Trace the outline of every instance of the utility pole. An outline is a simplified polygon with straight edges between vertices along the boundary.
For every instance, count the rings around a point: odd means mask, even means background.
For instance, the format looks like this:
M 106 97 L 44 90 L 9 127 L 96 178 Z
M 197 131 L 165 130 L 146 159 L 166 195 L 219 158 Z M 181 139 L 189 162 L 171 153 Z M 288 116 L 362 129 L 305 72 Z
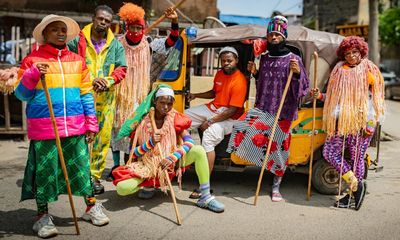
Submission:
M 377 65 L 379 65 L 380 60 L 379 47 L 379 27 L 378 12 L 378 8 L 379 0 L 369 0 L 369 28 L 368 35 L 369 55 L 369 59 Z

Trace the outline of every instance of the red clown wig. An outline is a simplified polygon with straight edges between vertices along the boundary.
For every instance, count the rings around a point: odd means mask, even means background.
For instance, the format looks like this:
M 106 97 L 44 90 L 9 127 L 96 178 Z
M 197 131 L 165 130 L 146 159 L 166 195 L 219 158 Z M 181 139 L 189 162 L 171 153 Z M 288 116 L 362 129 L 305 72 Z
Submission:
M 336 53 L 339 59 L 343 61 L 344 59 L 345 61 L 345 55 L 344 57 L 345 52 L 351 49 L 355 48 L 359 50 L 361 54 L 361 58 L 364 58 L 368 53 L 368 45 L 364 40 L 363 38 L 356 36 L 348 36 L 343 39 L 338 48 Z
M 118 14 L 121 18 L 124 21 L 128 24 L 139 24 L 143 26 L 144 26 L 144 20 L 145 12 L 143 8 L 132 3 L 124 3 L 124 4 L 120 9 Z

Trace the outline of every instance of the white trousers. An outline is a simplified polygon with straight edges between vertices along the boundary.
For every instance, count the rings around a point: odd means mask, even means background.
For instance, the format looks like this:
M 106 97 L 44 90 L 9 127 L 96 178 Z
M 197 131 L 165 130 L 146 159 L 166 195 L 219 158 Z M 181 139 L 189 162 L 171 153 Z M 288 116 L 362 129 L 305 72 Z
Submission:
M 236 121 L 232 119 L 230 119 L 223 121 L 214 123 L 210 126 L 203 132 L 202 145 L 206 152 L 214 151 L 215 146 L 219 144 L 223 140 L 225 135 L 230 134 L 232 131 L 233 125 Z M 220 113 L 224 111 L 227 108 L 223 107 L 219 108 L 215 113 L 210 110 L 206 105 L 200 105 L 185 110 L 184 114 L 191 118 L 192 122 L 191 129 L 195 129 L 200 127 L 207 119 L 211 118 Z

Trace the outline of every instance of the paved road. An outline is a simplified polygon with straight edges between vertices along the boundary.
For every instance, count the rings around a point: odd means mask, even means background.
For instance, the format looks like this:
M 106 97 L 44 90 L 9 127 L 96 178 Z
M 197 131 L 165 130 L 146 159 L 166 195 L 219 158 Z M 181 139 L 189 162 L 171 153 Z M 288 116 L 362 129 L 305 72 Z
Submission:
M 183 226 L 175 225 L 175 217 L 169 196 L 158 193 L 154 199 L 146 201 L 138 199 L 136 195 L 127 197 L 118 197 L 112 184 L 105 182 L 107 192 L 98 198 L 104 205 L 112 222 L 104 227 L 95 227 L 83 221 L 79 221 L 81 236 L 75 236 L 67 196 L 61 196 L 58 202 L 50 204 L 50 211 L 55 217 L 55 222 L 61 234 L 56 239 L 325 239 L 400 239 L 400 180 L 399 141 L 381 142 L 381 162 L 384 168 L 381 172 L 370 171 L 368 179 L 368 193 L 362 208 L 358 211 L 343 209 L 338 209 L 331 207 L 335 196 L 320 195 L 314 192 L 311 201 L 305 201 L 307 176 L 300 174 L 287 174 L 282 185 L 282 193 L 287 201 L 273 204 L 268 195 L 272 178 L 270 174 L 264 178 L 262 192 L 256 207 L 252 205 L 259 172 L 258 169 L 249 169 L 242 173 L 224 172 L 215 172 L 212 177 L 212 186 L 217 197 L 226 204 L 226 212 L 218 214 L 195 207 L 195 201 L 188 198 L 189 193 L 196 185 L 194 172 L 190 171 L 184 175 L 183 191 L 175 187 L 180 211 L 183 218 Z M 35 214 L 35 201 L 19 202 L 21 184 L 27 152 L 27 142 L 1 141 L 0 146 L 0 238 L 15 239 L 31 239 L 35 237 L 31 229 Z M 400 129 L 398 125 L 400 118 L 400 102 L 389 101 L 388 106 L 388 114 L 383 130 L 400 138 Z M 84 212 L 83 198 L 74 198 L 78 216 Z M 375 148 L 370 148 L 370 154 L 375 157 Z

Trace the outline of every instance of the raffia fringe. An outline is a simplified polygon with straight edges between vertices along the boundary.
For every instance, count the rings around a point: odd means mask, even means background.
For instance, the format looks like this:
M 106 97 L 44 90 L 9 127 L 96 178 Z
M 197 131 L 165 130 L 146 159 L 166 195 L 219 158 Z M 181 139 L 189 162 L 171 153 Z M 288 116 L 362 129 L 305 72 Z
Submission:
M 366 127 L 368 112 L 369 85 L 368 84 L 368 71 L 374 76 L 374 82 L 372 86 L 372 100 L 375 113 L 375 121 L 379 121 L 384 113 L 384 82 L 379 70 L 372 62 L 367 59 L 363 59 L 358 66 L 348 69 L 343 68 L 344 62 L 339 62 L 332 71 L 328 85 L 326 98 L 324 106 L 323 117 L 323 127 L 329 136 L 337 134 L 346 136 L 350 134 L 355 134 Z
M 133 162 L 130 167 L 135 173 L 139 175 L 144 179 L 149 179 L 154 178 L 159 180 L 161 190 L 166 192 L 168 187 L 167 178 L 168 176 L 165 175 L 160 163 L 162 161 L 158 147 L 149 152 L 144 155 L 143 157 L 139 158 L 137 162 Z M 171 110 L 165 118 L 163 126 L 159 131 L 162 137 L 160 142 L 160 146 L 164 153 L 168 155 L 174 152 L 178 149 L 177 140 L 174 124 L 175 110 Z M 139 124 L 138 129 L 139 134 L 137 146 L 149 140 L 153 133 L 149 116 L 148 115 L 143 118 L 141 123 Z M 174 165 L 171 165 L 169 169 L 166 170 L 170 173 L 174 170 Z
M 114 127 L 119 129 L 132 112 L 133 112 L 135 104 L 140 104 L 147 95 L 150 87 L 150 74 L 151 58 L 149 44 L 146 38 L 144 37 L 139 45 L 133 47 L 128 44 L 123 36 L 120 40 L 125 49 L 126 53 L 127 71 L 125 79 L 120 82 L 116 87 L 116 113 L 114 123 Z

